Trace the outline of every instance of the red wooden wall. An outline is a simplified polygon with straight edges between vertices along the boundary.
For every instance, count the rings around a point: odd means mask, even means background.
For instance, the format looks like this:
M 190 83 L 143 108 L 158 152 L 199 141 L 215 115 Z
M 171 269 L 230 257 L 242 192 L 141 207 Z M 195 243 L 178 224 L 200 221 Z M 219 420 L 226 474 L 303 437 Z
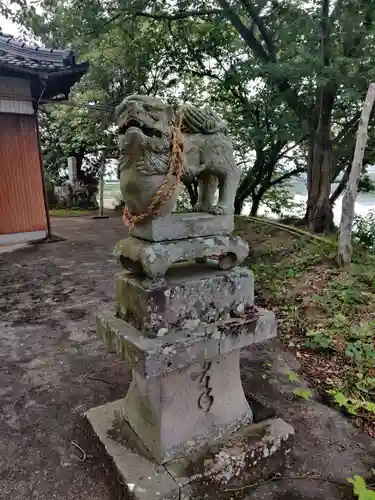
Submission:
M 46 230 L 47 226 L 42 183 L 35 117 L 23 115 L 0 114 L 0 235 L 5 234 L 28 232 L 33 231 Z

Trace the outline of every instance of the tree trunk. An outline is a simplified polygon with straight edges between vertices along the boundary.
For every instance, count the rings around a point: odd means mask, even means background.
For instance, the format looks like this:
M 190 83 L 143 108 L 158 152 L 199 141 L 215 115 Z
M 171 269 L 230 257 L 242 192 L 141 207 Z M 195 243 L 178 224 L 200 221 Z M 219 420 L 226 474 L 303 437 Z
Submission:
M 77 176 L 77 180 L 79 181 L 84 182 L 85 179 L 85 175 L 82 169 L 84 157 L 84 153 L 83 153 L 80 152 L 74 155 L 73 155 L 76 159 Z
M 319 100 L 317 104 L 319 115 L 318 122 L 314 137 L 309 149 L 307 168 L 307 177 L 308 197 L 307 204 L 306 221 L 311 231 L 318 233 L 329 233 L 333 228 L 333 212 L 329 198 L 330 196 L 332 160 L 332 147 L 330 138 L 331 128 L 331 117 L 336 91 L 335 89 L 328 85 L 320 90 Z
M 244 203 L 244 199 L 242 199 L 237 197 L 235 198 L 234 207 L 234 211 L 236 215 L 241 215 L 241 214 L 243 207 Z
M 332 207 L 333 207 L 337 200 L 341 195 L 344 191 L 348 181 L 350 168 L 347 168 L 343 173 L 342 179 L 340 181 L 335 190 L 330 197 L 330 203 Z
M 320 233 L 327 233 L 331 231 L 333 227 L 333 211 L 330 202 L 330 181 L 331 159 L 331 150 L 330 145 L 316 138 L 310 148 L 309 157 L 307 168 L 308 190 L 307 210 L 306 215 L 308 226 L 313 232 Z
M 355 202 L 358 190 L 359 181 L 362 169 L 363 159 L 367 141 L 367 132 L 369 120 L 375 98 L 375 83 L 371 83 L 369 87 L 363 109 L 358 129 L 356 145 L 353 160 L 352 166 L 342 204 L 342 211 L 339 235 L 339 242 L 338 259 L 339 265 L 345 265 L 350 263 L 352 255 L 352 230 L 354 215 Z
M 185 183 L 185 186 L 188 192 L 189 197 L 192 208 L 193 207 L 196 205 L 198 197 L 198 188 L 197 181 L 193 181 L 192 183 Z
M 252 200 L 252 204 L 250 214 L 250 216 L 257 216 L 257 215 L 262 197 L 263 197 L 264 193 L 256 195 L 253 195 Z
M 247 198 L 251 195 L 252 203 L 250 215 L 255 216 L 259 208 L 260 203 L 267 190 L 276 183 L 271 181 L 274 172 L 277 164 L 280 158 L 280 153 L 285 144 L 286 143 L 278 141 L 272 145 L 266 154 L 264 149 L 258 148 L 256 151 L 256 159 L 253 167 L 242 180 L 237 190 L 235 202 L 235 213 L 239 215 Z M 282 178 L 287 179 L 287 174 Z M 257 194 L 253 194 L 256 189 Z
M 337 83 L 329 83 L 317 89 L 317 95 L 315 108 L 313 114 L 314 134 L 309 153 L 307 169 L 308 192 L 307 209 L 307 220 L 308 226 L 313 232 L 322 233 L 329 233 L 333 228 L 333 211 L 329 199 L 330 195 L 332 154 L 331 136 L 331 121 L 332 111 L 338 88 Z M 330 36 L 332 25 L 329 15 L 330 0 L 322 0 L 321 23 L 321 36 L 320 40 L 321 56 L 321 61 L 324 68 L 330 67 L 331 48 L 330 45 Z

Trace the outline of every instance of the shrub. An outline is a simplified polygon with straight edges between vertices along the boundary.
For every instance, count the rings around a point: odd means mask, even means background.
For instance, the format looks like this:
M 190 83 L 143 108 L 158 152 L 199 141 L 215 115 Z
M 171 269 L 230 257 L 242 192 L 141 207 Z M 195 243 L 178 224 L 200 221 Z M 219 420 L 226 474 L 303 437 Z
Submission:
M 354 240 L 361 244 L 368 249 L 375 250 L 375 210 L 373 210 L 364 216 L 355 215 L 354 221 L 353 232 L 353 236 Z
M 57 203 L 57 199 L 55 193 L 55 188 L 54 183 L 51 178 L 50 176 L 46 175 L 45 178 L 45 183 L 46 191 L 47 195 L 48 205 L 51 208 L 55 207 Z

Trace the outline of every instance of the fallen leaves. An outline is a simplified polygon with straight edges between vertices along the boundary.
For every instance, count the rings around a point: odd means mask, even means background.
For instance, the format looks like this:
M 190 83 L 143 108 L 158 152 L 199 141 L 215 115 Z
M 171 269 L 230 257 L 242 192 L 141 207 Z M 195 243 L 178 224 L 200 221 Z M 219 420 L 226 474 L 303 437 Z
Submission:
M 300 363 L 303 374 L 307 376 L 310 384 L 327 403 L 336 404 L 328 395 L 328 391 L 339 390 L 347 397 L 369 399 L 368 403 L 375 402 L 375 392 L 362 393 L 363 379 L 359 390 L 357 387 L 357 366 L 362 371 L 364 380 L 375 376 L 375 359 L 373 367 L 367 355 L 370 351 L 368 347 L 355 344 L 358 340 L 368 344 L 368 332 L 363 331 L 363 326 L 375 320 L 375 296 L 371 285 L 375 282 L 375 260 L 343 270 L 336 267 L 330 253 L 306 240 L 301 243 L 301 239 L 286 233 L 258 225 L 255 244 L 250 226 L 244 233 L 250 241 L 257 259 L 254 265 L 254 270 L 257 281 L 257 300 L 259 304 L 273 309 L 278 317 L 280 338 L 284 341 L 287 348 L 292 351 Z M 375 436 L 375 414 L 364 409 L 352 419 L 355 424 L 363 427 L 371 436 Z M 309 395 L 304 393 L 304 389 L 298 389 L 296 396 L 308 399 Z M 292 383 L 296 383 L 298 375 L 288 373 L 287 377 Z M 312 341 L 310 348 L 305 346 L 308 340 Z

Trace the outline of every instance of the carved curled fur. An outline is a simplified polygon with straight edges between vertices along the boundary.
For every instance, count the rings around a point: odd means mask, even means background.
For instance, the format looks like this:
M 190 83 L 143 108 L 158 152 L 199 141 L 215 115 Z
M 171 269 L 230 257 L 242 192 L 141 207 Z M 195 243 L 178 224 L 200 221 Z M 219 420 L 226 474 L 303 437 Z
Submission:
M 180 120 L 177 126 L 172 126 L 172 134 L 171 139 L 172 145 L 172 149 L 169 160 L 168 169 L 164 181 L 153 197 L 145 213 L 135 215 L 130 212 L 128 208 L 124 208 L 123 218 L 123 222 L 131 229 L 138 223 L 148 218 L 158 216 L 163 206 L 172 196 L 180 183 L 184 170 L 183 141 L 183 136 L 181 132 L 180 125 Z M 168 187 L 170 180 L 175 175 L 175 180 L 172 186 Z
M 188 134 L 193 134 L 197 133 L 204 134 L 215 134 L 220 133 L 224 135 L 228 135 L 229 131 L 225 122 L 213 112 L 210 108 L 206 107 L 202 109 L 192 105 L 186 104 L 181 107 L 178 112 L 181 122 L 181 132 Z
M 141 146 L 142 147 L 132 148 L 126 154 L 122 154 L 119 161 L 119 172 L 130 167 L 136 163 L 136 170 L 145 175 L 165 174 L 168 170 L 171 147 L 171 136 L 169 132 L 168 135 L 163 136 L 162 138 L 156 137 L 144 137 Z

